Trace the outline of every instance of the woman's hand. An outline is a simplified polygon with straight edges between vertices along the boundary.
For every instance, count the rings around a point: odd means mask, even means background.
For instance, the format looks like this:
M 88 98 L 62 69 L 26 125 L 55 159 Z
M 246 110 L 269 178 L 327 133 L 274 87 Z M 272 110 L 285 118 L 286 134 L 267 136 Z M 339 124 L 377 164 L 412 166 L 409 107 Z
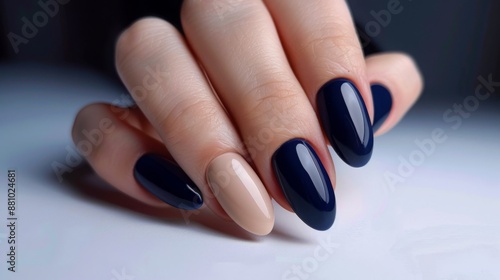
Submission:
M 319 230 L 329 229 L 335 219 L 335 199 L 333 189 L 335 178 L 334 166 L 327 148 L 329 142 L 346 163 L 356 167 L 365 165 L 371 156 L 374 128 L 377 134 L 385 133 L 397 123 L 416 100 L 422 89 L 422 79 L 414 62 L 405 54 L 389 53 L 364 58 L 347 5 L 343 0 L 304 1 L 300 0 L 184 0 L 181 16 L 185 37 L 167 22 L 156 18 L 147 18 L 137 21 L 120 36 L 116 49 L 116 65 L 121 78 L 138 105 L 134 108 L 121 108 L 104 104 L 92 104 L 82 109 L 76 118 L 73 133 L 74 142 L 98 174 L 117 189 L 147 204 L 161 207 L 167 204 L 183 209 L 196 209 L 204 202 L 216 213 L 223 217 L 227 215 L 246 230 L 261 235 L 269 233 L 274 223 L 272 197 L 284 208 L 294 211 L 308 225 Z M 104 126 L 108 128 L 97 148 L 89 150 L 79 143 Z

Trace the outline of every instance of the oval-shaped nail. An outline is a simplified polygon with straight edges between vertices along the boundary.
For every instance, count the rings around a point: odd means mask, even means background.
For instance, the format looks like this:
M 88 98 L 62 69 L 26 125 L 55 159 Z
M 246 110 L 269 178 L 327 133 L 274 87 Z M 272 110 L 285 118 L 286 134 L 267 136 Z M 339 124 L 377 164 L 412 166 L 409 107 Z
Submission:
M 200 190 L 182 169 L 177 165 L 161 156 L 153 154 L 143 154 L 137 161 L 134 167 L 134 176 L 137 182 L 147 190 L 161 200 L 170 205 L 177 208 L 187 210 L 192 210 L 200 208 L 203 203 L 202 195 Z
M 323 128 L 333 148 L 342 160 L 353 167 L 360 167 L 365 165 L 370 160 L 373 147 L 373 132 L 369 117 L 363 100 L 358 90 L 351 81 L 344 79 L 336 79 L 328 82 L 318 91 L 317 100 L 318 111 Z
M 336 213 L 336 205 L 334 191 L 329 177 L 322 163 L 313 148 L 304 139 L 293 139 L 284 143 L 274 154 L 272 158 L 272 163 L 276 177 L 289 203 L 299 218 L 312 228 L 319 230 L 325 230 L 331 227 L 334 221 Z
M 374 114 L 373 131 L 376 132 L 383 124 L 389 115 L 392 108 L 392 97 L 390 91 L 384 86 L 380 84 L 372 84 L 371 87 L 372 94 L 374 106 Z
M 274 211 L 270 197 L 258 176 L 244 158 L 238 154 L 234 153 L 227 153 L 214 158 L 207 169 L 207 178 L 209 185 L 218 201 L 226 212 L 236 223 L 249 232 L 259 235 L 266 235 L 271 231 L 274 225 Z

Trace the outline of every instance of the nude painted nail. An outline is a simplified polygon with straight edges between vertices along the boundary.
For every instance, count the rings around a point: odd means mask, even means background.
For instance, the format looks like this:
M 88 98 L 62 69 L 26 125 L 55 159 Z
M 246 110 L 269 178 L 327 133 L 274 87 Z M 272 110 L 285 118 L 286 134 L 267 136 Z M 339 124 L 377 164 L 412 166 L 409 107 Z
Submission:
M 219 202 L 226 212 L 236 223 L 249 232 L 259 235 L 266 235 L 272 230 L 274 223 L 274 212 L 270 197 L 260 179 L 251 167 L 239 154 L 233 153 L 227 153 L 217 157 L 210 163 L 207 173 L 207 178 L 212 191 Z

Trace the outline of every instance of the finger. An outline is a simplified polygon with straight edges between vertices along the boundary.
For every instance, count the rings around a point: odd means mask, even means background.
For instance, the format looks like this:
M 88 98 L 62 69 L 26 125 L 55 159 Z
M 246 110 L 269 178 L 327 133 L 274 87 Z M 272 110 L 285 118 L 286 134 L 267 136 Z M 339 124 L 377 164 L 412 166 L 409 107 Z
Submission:
M 77 147 L 100 177 L 122 192 L 144 203 L 154 206 L 165 206 L 165 203 L 180 209 L 191 210 L 199 208 L 203 202 L 201 193 L 197 187 L 182 171 L 179 167 L 167 160 L 168 154 L 161 143 L 125 122 L 115 114 L 117 108 L 113 106 L 104 104 L 93 104 L 83 108 L 77 115 L 72 131 L 73 139 Z M 139 119 L 136 112 L 131 112 L 129 117 Z M 148 166 L 148 170 L 142 170 L 144 165 Z
M 271 200 L 261 181 L 244 158 L 245 152 L 237 132 L 212 90 L 204 75 L 179 32 L 167 22 L 159 19 L 150 18 L 138 21 L 122 34 L 117 44 L 116 64 L 120 76 L 136 102 L 152 125 L 175 160 L 203 192 L 206 203 L 213 210 L 221 214 L 225 212 L 237 223 L 245 229 L 256 234 L 262 235 L 270 232 L 274 223 L 274 214 Z
M 186 0 L 183 5 L 181 15 L 183 27 L 189 42 L 200 60 L 220 98 L 237 125 L 258 171 L 268 190 L 280 205 L 286 208 L 292 207 L 299 217 L 310 226 L 317 229 L 327 229 L 332 225 L 335 215 L 335 199 L 330 178 L 334 178 L 333 166 L 317 118 L 287 60 L 272 20 L 261 0 L 239 1 L 216 0 L 212 1 Z
M 368 81 L 366 77 L 364 57 L 347 4 L 344 0 L 318 0 L 314 1 L 294 0 L 265 0 L 275 22 L 293 68 L 312 105 L 317 111 L 326 135 L 338 155 L 351 166 L 358 167 L 365 165 L 370 159 L 373 146 L 373 134 L 369 115 L 373 115 L 372 102 Z
M 115 106 L 111 106 L 111 112 L 118 116 L 119 119 L 124 120 L 128 124 L 147 134 L 149 136 L 161 142 L 161 138 L 160 137 L 154 128 L 137 106 L 127 107 Z
M 368 78 L 372 86 L 372 91 L 374 103 L 375 115 L 373 128 L 376 132 L 376 135 L 380 135 L 388 131 L 397 124 L 416 101 L 422 92 L 423 86 L 423 78 L 414 60 L 408 55 L 401 53 L 387 53 L 369 56 L 366 60 Z

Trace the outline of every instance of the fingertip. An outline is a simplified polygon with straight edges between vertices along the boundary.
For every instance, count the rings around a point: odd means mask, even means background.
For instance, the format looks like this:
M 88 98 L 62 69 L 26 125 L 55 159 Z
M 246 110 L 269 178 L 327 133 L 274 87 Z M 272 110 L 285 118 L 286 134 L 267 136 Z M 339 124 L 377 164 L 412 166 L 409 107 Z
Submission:
M 384 85 L 375 83 L 371 86 L 371 90 L 373 98 L 374 109 L 373 128 L 375 135 L 379 129 L 383 124 L 389 115 L 392 108 L 392 95 L 388 89 Z
M 374 103 L 375 115 L 374 122 L 375 136 L 379 136 L 387 132 L 395 126 L 404 116 L 413 105 L 419 97 L 423 89 L 424 83 L 423 77 L 414 59 L 407 54 L 398 52 L 371 55 L 366 58 L 367 72 L 368 78 L 372 86 L 372 92 Z

